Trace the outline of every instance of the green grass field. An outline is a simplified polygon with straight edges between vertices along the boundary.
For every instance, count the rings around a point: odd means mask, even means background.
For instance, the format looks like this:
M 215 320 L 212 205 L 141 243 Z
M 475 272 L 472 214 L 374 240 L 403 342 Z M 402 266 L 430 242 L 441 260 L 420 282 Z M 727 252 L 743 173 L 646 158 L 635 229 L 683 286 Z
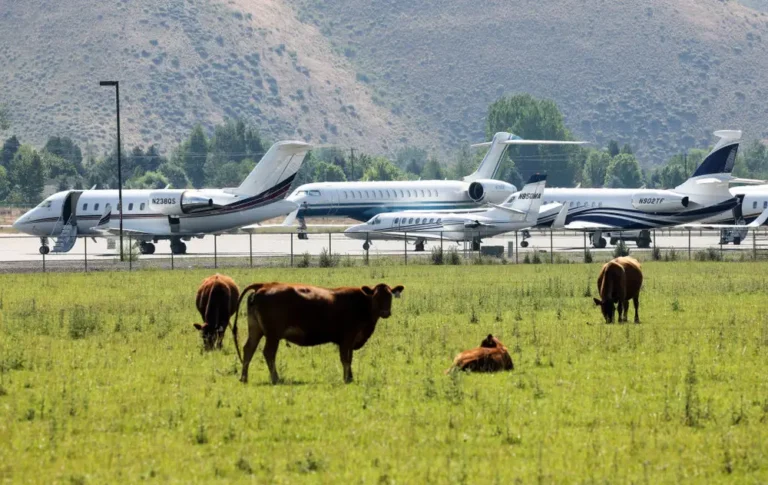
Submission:
M 196 287 L 209 272 L 195 271 L 0 276 L 0 480 L 16 483 L 255 482 L 266 483 L 550 483 L 554 482 L 657 483 L 755 483 L 768 481 L 768 317 L 766 313 L 768 263 L 644 263 L 645 283 L 641 299 L 641 324 L 605 325 L 592 301 L 599 264 L 239 270 L 227 271 L 242 287 L 252 282 L 278 280 L 324 285 L 405 284 L 403 298 L 393 302 L 393 317 L 381 321 L 369 343 L 354 356 L 355 383 L 344 386 L 336 347 L 303 348 L 281 344 L 276 363 L 284 384 L 272 386 L 259 348 L 246 386 L 238 381 L 240 368 L 229 333 L 222 352 L 205 353 L 192 323 L 200 320 L 193 303 Z M 488 332 L 498 336 L 510 349 L 516 368 L 511 373 L 443 375 L 457 352 L 476 346 Z

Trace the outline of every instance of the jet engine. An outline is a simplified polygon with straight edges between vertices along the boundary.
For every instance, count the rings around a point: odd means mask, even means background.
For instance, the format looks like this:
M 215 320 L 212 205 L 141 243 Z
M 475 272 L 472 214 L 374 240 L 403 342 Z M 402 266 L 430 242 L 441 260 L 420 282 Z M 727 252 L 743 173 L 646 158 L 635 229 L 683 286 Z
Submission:
M 513 185 L 502 181 L 485 179 L 474 181 L 468 186 L 467 193 L 469 198 L 476 202 L 488 202 L 498 204 L 502 203 L 508 199 L 511 195 L 517 192 L 517 188 Z
M 659 212 L 679 210 L 689 207 L 689 197 L 681 195 L 672 191 L 664 190 L 654 191 L 656 190 L 644 190 L 633 195 L 632 200 L 633 207 L 644 212 Z
M 150 201 L 149 205 L 151 210 L 170 216 L 177 216 L 208 211 L 225 204 L 230 201 L 216 200 L 222 197 L 214 196 L 193 190 L 172 189 L 150 192 Z M 235 197 L 233 196 L 228 196 L 227 199 Z

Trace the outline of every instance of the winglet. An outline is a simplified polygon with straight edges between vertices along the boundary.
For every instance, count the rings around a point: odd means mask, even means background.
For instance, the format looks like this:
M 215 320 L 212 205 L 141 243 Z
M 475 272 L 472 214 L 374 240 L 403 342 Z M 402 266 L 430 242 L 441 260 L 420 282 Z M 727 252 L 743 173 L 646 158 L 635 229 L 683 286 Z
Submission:
M 96 227 L 104 226 L 109 224 L 111 217 L 111 206 L 108 204 L 106 204 L 104 212 L 97 223 Z
M 552 229 L 563 229 L 565 226 L 566 219 L 568 211 L 568 204 L 562 204 L 562 206 L 552 225 Z
M 750 228 L 755 228 L 760 226 L 768 220 L 768 209 L 765 209 L 760 215 L 759 217 L 749 224 L 746 226 Z

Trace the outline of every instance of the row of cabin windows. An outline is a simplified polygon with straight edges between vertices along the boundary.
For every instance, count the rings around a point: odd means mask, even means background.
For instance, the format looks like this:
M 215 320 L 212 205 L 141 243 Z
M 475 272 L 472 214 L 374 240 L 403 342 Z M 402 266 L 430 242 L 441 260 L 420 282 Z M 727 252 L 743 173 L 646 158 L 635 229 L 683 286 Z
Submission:
M 143 211 L 145 208 L 145 203 L 141 202 L 138 210 Z M 84 203 L 82 207 L 83 212 L 88 210 L 88 203 Z M 99 210 L 99 203 L 95 203 L 93 207 L 94 212 Z M 128 207 L 128 211 L 132 211 L 134 207 L 134 203 L 129 203 Z M 118 210 L 120 210 L 120 206 L 118 203 Z
M 413 218 L 408 218 L 406 223 L 406 218 L 395 218 L 393 222 L 394 225 L 398 225 L 398 223 L 405 224 L 418 224 L 422 223 L 422 218 L 415 218 L 415 223 Z M 441 218 L 436 219 L 434 218 L 423 218 L 423 224 L 431 223 L 436 223 L 440 224 L 442 220 Z
M 570 208 L 591 207 L 602 207 L 602 202 L 587 202 L 571 201 L 568 203 Z M 556 203 L 561 203 L 558 201 L 549 201 L 545 200 L 544 203 L 547 204 L 555 202 Z M 564 203 L 566 202 L 561 202 Z
M 376 198 L 377 196 L 381 199 L 387 198 L 389 199 L 401 197 L 436 197 L 439 195 L 437 190 L 425 189 L 414 190 L 406 189 L 405 190 L 401 189 L 397 190 L 393 189 L 386 189 L 382 190 L 371 190 L 343 191 L 344 197 L 346 199 L 363 199 Z
M 763 204 L 763 209 L 768 209 L 768 201 L 764 201 Z M 757 209 L 758 205 L 758 201 L 753 201 L 753 209 Z

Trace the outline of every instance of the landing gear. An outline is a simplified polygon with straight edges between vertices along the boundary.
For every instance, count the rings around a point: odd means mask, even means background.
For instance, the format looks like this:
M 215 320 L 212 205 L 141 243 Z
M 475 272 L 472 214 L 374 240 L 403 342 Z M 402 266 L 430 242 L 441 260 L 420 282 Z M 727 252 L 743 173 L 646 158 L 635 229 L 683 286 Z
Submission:
M 520 246 L 524 248 L 528 247 L 529 244 L 527 240 L 531 237 L 529 230 L 524 230 L 519 233 L 522 237 L 522 241 L 520 242 Z
M 298 239 L 301 240 L 308 240 L 308 234 L 305 232 L 298 232 Z
M 481 240 L 478 238 L 476 238 L 472 240 L 472 251 L 479 251 L 481 246 Z
M 150 255 L 154 253 L 155 251 L 155 245 L 152 243 L 144 242 L 140 242 L 139 245 L 139 249 L 140 253 L 146 255 Z
M 423 252 L 424 250 L 424 244 L 426 244 L 422 241 L 415 243 L 415 251 L 418 252 Z
M 601 249 L 606 247 L 607 246 L 607 242 L 606 239 L 601 237 L 597 242 L 597 243 L 596 247 Z
M 529 245 L 528 241 L 524 240 L 520 243 L 520 246 L 526 249 Z
M 595 231 L 590 237 L 593 247 L 602 249 L 606 247 L 607 243 L 606 239 L 602 237 L 602 231 Z
M 366 251 L 368 251 L 370 247 L 371 244 L 367 241 L 363 244 L 363 249 Z
M 186 252 L 187 248 L 185 243 L 179 240 L 172 240 L 171 243 L 171 250 L 172 254 L 177 255 L 186 254 Z
M 48 246 L 48 242 L 47 238 L 40 238 L 41 244 L 40 248 L 39 249 L 39 253 L 42 255 L 47 255 L 50 251 L 50 247 Z

